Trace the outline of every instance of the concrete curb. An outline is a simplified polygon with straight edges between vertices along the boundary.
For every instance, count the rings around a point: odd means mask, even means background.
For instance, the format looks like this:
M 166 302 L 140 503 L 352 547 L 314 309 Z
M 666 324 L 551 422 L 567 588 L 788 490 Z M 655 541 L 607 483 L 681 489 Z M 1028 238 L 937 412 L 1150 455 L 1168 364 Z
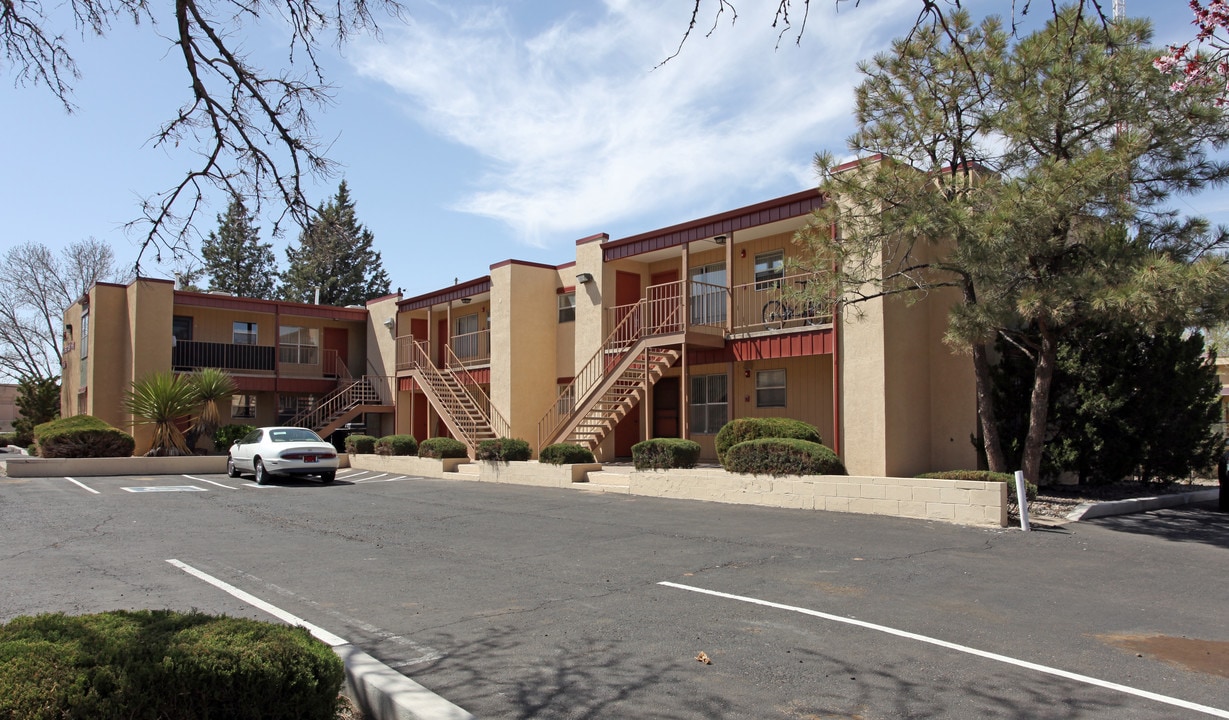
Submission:
M 371 656 L 353 645 L 340 645 L 333 648 L 344 662 L 348 694 L 366 715 L 377 720 L 473 720 L 473 715 L 432 692 Z
M 1186 505 L 1193 503 L 1218 500 L 1220 489 L 1191 492 L 1097 503 L 1082 503 L 1066 516 L 1067 521 L 1077 521 L 1110 516 L 1142 512 L 1150 510 Z

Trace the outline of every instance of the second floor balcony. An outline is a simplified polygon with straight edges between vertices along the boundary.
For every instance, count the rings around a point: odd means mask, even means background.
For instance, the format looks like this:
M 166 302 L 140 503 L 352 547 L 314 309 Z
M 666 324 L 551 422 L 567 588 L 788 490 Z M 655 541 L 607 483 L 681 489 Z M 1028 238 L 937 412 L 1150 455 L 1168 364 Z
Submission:
M 239 374 L 280 374 L 299 377 L 340 378 L 350 378 L 349 370 L 337 351 L 313 346 L 270 346 L 183 340 L 177 340 L 172 349 L 172 367 L 178 371 L 191 371 L 203 368 L 216 368 Z

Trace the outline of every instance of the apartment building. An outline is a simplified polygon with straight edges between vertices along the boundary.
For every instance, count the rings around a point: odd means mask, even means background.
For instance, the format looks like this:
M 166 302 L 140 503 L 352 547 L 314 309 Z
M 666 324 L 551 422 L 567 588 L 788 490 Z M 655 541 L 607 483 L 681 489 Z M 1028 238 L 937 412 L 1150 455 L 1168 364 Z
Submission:
M 925 471 L 975 467 L 976 412 L 971 360 L 952 352 L 942 341 L 953 296 L 939 291 L 911 304 L 891 297 L 862 302 L 855 312 L 832 304 L 799 301 L 790 293 L 813 278 L 787 273 L 787 260 L 799 251 L 791 240 L 823 200 L 814 189 L 625 238 L 594 235 L 575 242 L 575 255 L 557 266 L 509 259 L 493 263 L 487 275 L 409 298 L 393 295 L 349 309 L 176 291 L 169 282 L 141 279 L 127 286 L 98 285 L 65 315 L 65 337 L 77 344 L 65 354 L 64 414 L 87 412 L 124 427 L 132 420 L 122 412 L 122 393 L 149 370 L 187 370 L 208 365 L 230 370 L 239 384 L 230 419 L 258 425 L 293 421 L 327 434 L 345 422 L 361 421 L 371 434 L 409 433 L 418 438 L 451 435 L 473 448 L 484 438 L 503 436 L 525 439 L 537 449 L 561 440 L 586 444 L 604 461 L 630 456 L 632 444 L 651 437 L 685 437 L 699 442 L 704 460 L 715 460 L 715 433 L 728 419 L 785 415 L 814 424 L 855 475 L 910 475 Z
M 227 294 L 182 291 L 166 280 L 140 278 L 126 285 L 98 283 L 65 313 L 61 415 L 90 414 L 133 432 L 139 453 L 149 449 L 151 430 L 135 423 L 124 407 L 125 394 L 136 380 L 150 373 L 162 371 L 189 372 L 204 367 L 223 368 L 234 377 L 237 388 L 222 421 L 255 425 L 319 423 L 323 398 L 346 395 L 345 413 L 326 415 L 320 429 L 327 432 L 370 412 L 377 427 L 382 413 L 392 418 L 391 389 L 367 378 L 370 315 L 365 307 L 337 307 L 233 297 Z

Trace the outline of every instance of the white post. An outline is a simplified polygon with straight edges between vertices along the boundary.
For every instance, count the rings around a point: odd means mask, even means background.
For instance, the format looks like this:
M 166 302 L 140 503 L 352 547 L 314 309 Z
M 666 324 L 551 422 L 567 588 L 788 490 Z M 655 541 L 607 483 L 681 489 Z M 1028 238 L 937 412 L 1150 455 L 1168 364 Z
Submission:
M 1030 531 L 1028 516 L 1027 499 L 1027 485 L 1022 471 L 1015 471 L 1015 480 L 1020 516 L 1020 521 L 1021 529 L 1026 532 Z

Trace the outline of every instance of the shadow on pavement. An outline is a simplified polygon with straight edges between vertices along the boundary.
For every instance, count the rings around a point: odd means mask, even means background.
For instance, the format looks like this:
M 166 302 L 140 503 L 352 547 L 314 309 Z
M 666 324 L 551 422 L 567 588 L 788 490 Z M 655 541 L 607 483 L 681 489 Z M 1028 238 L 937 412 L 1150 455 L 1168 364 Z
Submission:
M 1196 542 L 1229 549 L 1229 513 L 1218 512 L 1216 500 L 1177 507 L 1083 521 L 1113 530 L 1153 536 L 1179 542 Z

